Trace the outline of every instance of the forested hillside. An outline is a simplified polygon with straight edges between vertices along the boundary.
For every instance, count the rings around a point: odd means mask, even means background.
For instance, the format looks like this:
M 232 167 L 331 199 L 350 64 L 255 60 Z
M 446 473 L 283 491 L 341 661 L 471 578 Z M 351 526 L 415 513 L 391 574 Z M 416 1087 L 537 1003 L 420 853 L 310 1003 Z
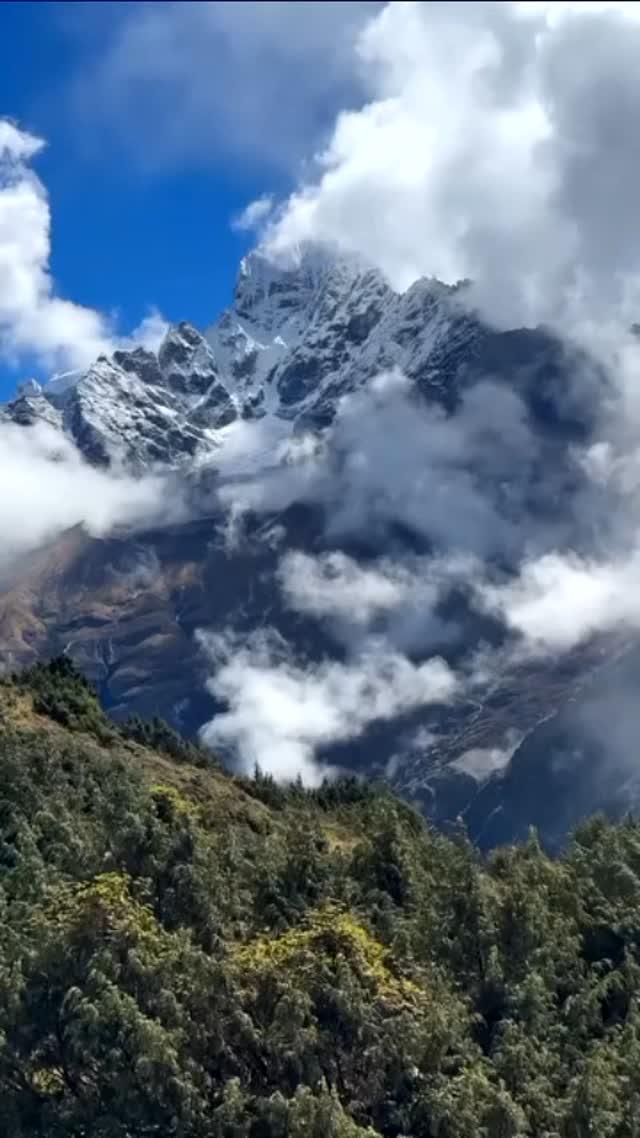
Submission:
M 599 818 L 583 825 L 560 860 L 549 859 L 535 838 L 481 860 L 463 834 L 446 839 L 390 794 L 346 780 L 316 790 L 282 789 L 263 777 L 238 781 L 218 769 L 212 757 L 157 723 L 115 727 L 102 713 L 91 690 L 64 660 L 0 684 L 0 1133 L 10 1138 L 355 1138 L 514 1138 L 633 1138 L 640 1116 L 640 826 L 631 821 L 614 827 Z

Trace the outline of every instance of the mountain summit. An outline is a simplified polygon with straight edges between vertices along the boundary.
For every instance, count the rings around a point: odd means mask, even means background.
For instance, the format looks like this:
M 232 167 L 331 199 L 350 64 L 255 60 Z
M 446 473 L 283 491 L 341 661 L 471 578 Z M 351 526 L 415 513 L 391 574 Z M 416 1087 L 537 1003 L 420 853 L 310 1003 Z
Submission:
M 153 463 L 178 466 L 215 452 L 221 431 L 239 418 L 250 419 L 270 415 L 291 422 L 293 428 L 326 426 L 333 419 L 338 399 L 383 370 L 397 367 L 436 393 L 452 381 L 457 359 L 480 336 L 481 326 L 458 308 L 455 291 L 434 281 L 419 281 L 403 295 L 394 292 L 377 270 L 357 258 L 314 244 L 302 245 L 294 259 L 278 265 L 256 250 L 241 262 L 232 304 L 203 335 L 185 321 L 169 329 L 157 353 L 140 348 L 116 351 L 111 358 L 101 357 L 87 370 L 41 388 L 25 388 L 4 409 L 4 414 L 23 426 L 42 419 L 64 430 L 91 463 L 129 465 L 138 471 Z

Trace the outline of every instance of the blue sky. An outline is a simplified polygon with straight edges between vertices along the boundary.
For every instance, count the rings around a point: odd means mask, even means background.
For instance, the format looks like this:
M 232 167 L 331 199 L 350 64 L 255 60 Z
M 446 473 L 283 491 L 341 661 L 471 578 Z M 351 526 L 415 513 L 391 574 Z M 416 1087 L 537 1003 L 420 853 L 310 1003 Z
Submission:
M 53 221 L 51 266 L 58 292 L 108 312 L 116 310 L 123 328 L 137 325 L 151 304 L 157 306 L 170 321 L 185 318 L 204 325 L 229 301 L 238 260 L 252 239 L 248 235 L 234 232 L 229 223 L 232 215 L 265 187 L 261 171 L 211 156 L 203 161 L 144 169 L 127 159 L 111 141 L 99 152 L 83 144 L 82 132 L 68 100 L 70 78 L 89 61 L 92 46 L 70 32 L 66 5 L 31 3 L 7 3 L 0 5 L 0 112 L 47 140 L 47 146 L 34 164 L 49 193 Z M 6 397 L 31 361 L 27 359 L 13 366 L 0 364 L 0 398 Z M 74 4 L 78 19 L 92 21 L 97 14 Z
M 32 164 L 48 195 L 51 221 L 50 268 L 56 295 L 115 317 L 119 331 L 130 332 L 154 306 L 170 321 L 188 318 L 202 327 L 230 300 L 239 259 L 255 238 L 233 228 L 230 221 L 249 201 L 266 192 L 280 197 L 288 192 L 354 86 L 331 43 L 336 29 L 361 21 L 371 10 L 371 4 L 167 4 L 9 3 L 0 6 L 0 114 L 47 143 Z M 12 392 L 17 380 L 33 371 L 43 379 L 45 366 L 23 351 L 19 359 L 0 356 L 0 400 Z

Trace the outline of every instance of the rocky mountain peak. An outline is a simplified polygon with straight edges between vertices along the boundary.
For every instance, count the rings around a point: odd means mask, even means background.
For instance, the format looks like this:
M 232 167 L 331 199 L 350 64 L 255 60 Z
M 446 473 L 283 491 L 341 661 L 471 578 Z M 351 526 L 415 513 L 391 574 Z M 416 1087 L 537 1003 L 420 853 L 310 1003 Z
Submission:
M 120 369 L 137 377 L 146 383 L 159 385 L 163 383 L 163 378 L 157 356 L 152 352 L 142 347 L 138 347 L 131 350 L 116 350 L 113 355 L 113 361 Z M 109 362 L 107 357 L 100 357 L 105 362 Z
M 432 393 L 453 382 L 458 360 L 479 328 L 452 300 L 452 290 L 436 281 L 418 281 L 402 296 L 393 290 L 380 272 L 358 256 L 308 241 L 285 255 L 273 256 L 260 248 L 242 259 L 232 304 L 204 334 L 184 320 L 168 330 L 156 354 L 142 347 L 117 349 L 111 358 L 102 355 L 88 370 L 57 377 L 40 392 L 31 382 L 3 412 L 15 421 L 26 425 L 40 418 L 54 423 L 70 434 L 91 462 L 109 463 L 115 459 L 136 468 L 152 463 L 188 463 L 197 452 L 216 450 L 216 435 L 238 417 L 253 418 L 270 414 L 298 426 L 321 428 L 332 422 L 340 396 L 355 389 L 381 370 L 399 367 Z
M 237 317 L 269 332 L 281 331 L 297 315 L 307 314 L 328 289 L 335 295 L 351 288 L 357 279 L 369 273 L 379 276 L 378 272 L 360 257 L 342 252 L 329 245 L 313 242 L 306 242 L 283 254 L 272 254 L 259 249 L 250 253 L 242 260 L 235 288 L 233 308 Z
M 17 398 L 9 403 L 5 409 L 7 417 L 19 426 L 31 426 L 39 422 L 43 422 L 58 429 L 62 429 L 62 417 L 60 412 L 43 394 L 39 384 L 34 381 L 30 381 L 20 386 Z
M 158 351 L 157 361 L 163 380 L 174 392 L 187 396 L 203 396 L 213 384 L 219 381 L 218 371 L 212 349 L 201 334 L 190 323 L 183 322 L 169 329 Z

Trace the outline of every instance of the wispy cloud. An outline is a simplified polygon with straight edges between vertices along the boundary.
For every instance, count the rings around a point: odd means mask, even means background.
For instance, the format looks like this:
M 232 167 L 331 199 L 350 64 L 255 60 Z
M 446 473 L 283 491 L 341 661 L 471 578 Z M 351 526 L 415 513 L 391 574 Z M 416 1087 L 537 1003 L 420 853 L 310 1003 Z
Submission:
M 232 218 L 232 227 L 239 231 L 250 231 L 255 230 L 265 223 L 273 208 L 274 204 L 274 199 L 272 195 L 264 194 L 252 201 L 238 214 Z
M 413 384 L 399 372 L 384 372 L 361 389 L 341 399 L 335 421 L 322 441 L 301 437 L 268 450 L 270 465 L 256 463 L 245 479 L 222 486 L 221 499 L 239 509 L 265 511 L 283 508 L 296 499 L 319 503 L 325 508 L 328 536 L 338 542 L 341 536 L 359 533 L 379 538 L 392 526 L 400 523 L 443 550 L 480 556 L 517 553 L 523 544 L 554 540 L 547 521 L 536 527 L 526 515 L 526 501 L 537 494 L 541 513 L 545 497 L 552 501 L 556 491 L 552 470 L 540 486 L 539 445 L 521 398 L 504 384 L 483 380 L 467 392 L 455 414 L 447 414 L 437 403 L 426 403 Z M 267 438 L 268 427 L 250 424 L 235 436 L 249 452 L 253 441 Z M 223 471 L 226 464 L 224 451 L 220 459 Z
M 215 2 L 156 2 L 123 6 L 101 27 L 100 50 L 91 53 L 89 66 L 75 78 L 71 101 L 77 119 L 95 129 L 96 121 L 116 141 L 127 146 L 130 160 L 146 165 L 209 164 L 223 157 L 247 167 L 292 172 L 324 135 L 337 108 L 363 90 L 353 65 L 353 44 L 359 30 L 379 5 L 362 0 L 340 4 L 268 2 L 238 4 L 222 0 Z
M 414 557 L 409 554 L 381 557 L 363 564 L 339 550 L 313 556 L 299 551 L 286 553 L 280 561 L 277 576 L 286 604 L 294 610 L 326 623 L 338 640 L 352 648 L 374 634 L 395 650 L 407 652 L 441 649 L 461 631 L 452 616 L 445 617 L 440 610 L 442 602 L 456 587 L 468 583 L 478 566 L 472 557 L 464 556 L 432 556 Z
M 0 421 L 0 480 L 3 490 L 0 500 L 0 530 L 2 537 L 0 569 L 7 569 L 17 557 L 29 553 L 70 527 L 80 524 L 93 534 L 102 536 L 118 524 L 133 526 L 178 519 L 182 514 L 181 494 L 163 476 L 151 474 L 141 479 L 97 469 L 89 465 L 74 446 L 54 428 L 44 423 L 26 427 Z

